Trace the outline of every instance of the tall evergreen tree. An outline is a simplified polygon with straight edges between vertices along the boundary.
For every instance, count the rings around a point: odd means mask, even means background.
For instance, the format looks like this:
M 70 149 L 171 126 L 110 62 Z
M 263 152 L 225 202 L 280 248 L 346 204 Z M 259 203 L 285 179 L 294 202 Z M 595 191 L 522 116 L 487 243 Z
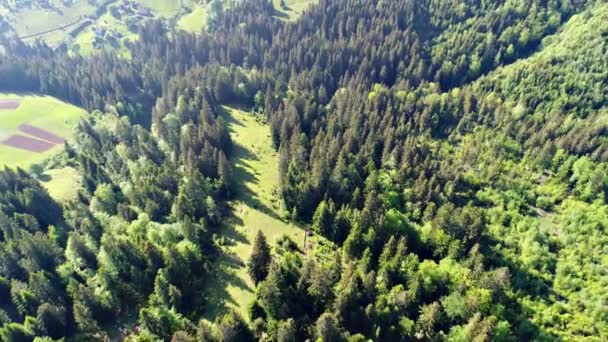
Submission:
M 265 235 L 259 230 L 256 236 L 251 256 L 247 265 L 249 274 L 253 281 L 256 285 L 260 282 L 264 280 L 268 274 L 268 271 L 271 260 L 270 248 L 269 247 Z

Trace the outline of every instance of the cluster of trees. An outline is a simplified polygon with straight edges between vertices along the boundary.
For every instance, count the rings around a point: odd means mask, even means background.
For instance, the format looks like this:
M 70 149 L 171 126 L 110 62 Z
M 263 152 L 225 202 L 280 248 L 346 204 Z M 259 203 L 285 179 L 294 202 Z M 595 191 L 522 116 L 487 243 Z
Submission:
M 199 290 L 203 287 L 209 256 L 213 250 L 207 228 L 201 223 L 186 220 L 174 223 L 161 224 L 150 221 L 145 213 L 131 223 L 117 218 L 92 212 L 82 204 L 73 203 L 63 211 L 48 195 L 38 182 L 21 170 L 13 171 L 6 169 L 1 174 L 3 207 L 1 216 L 0 263 L 1 319 L 0 338 L 4 341 L 32 341 L 36 335 L 59 339 L 76 333 L 83 339 L 101 338 L 102 327 L 129 313 L 136 307 L 144 306 L 139 315 L 142 327 L 161 336 L 170 331 L 167 321 L 182 314 L 187 315 L 200 309 L 203 299 Z
M 599 235 L 590 243 L 580 242 L 576 226 L 595 222 L 598 235 L 603 231 L 603 219 L 587 217 L 587 206 L 603 207 L 606 186 L 603 165 L 605 147 L 603 118 L 606 108 L 606 75 L 602 60 L 606 58 L 605 4 L 589 10 L 569 22 L 564 31 L 544 44 L 541 53 L 472 82 L 481 74 L 526 55 L 549 32 L 572 13 L 573 4 L 546 3 L 545 13 L 535 19 L 538 9 L 526 11 L 495 3 L 487 23 L 482 16 L 460 22 L 458 11 L 437 22 L 437 27 L 454 28 L 425 41 L 423 34 L 417 37 L 422 47 L 429 43 L 433 62 L 419 78 L 404 69 L 391 69 L 392 80 L 379 77 L 382 68 L 392 66 L 388 59 L 369 69 L 363 59 L 354 64 L 361 67 L 348 70 L 350 59 L 340 62 L 345 74 L 331 75 L 331 52 L 315 52 L 343 43 L 353 47 L 360 36 L 365 43 L 386 44 L 382 50 L 363 45 L 354 50 L 391 52 L 387 26 L 397 30 L 399 24 L 381 26 L 403 2 L 374 4 L 367 12 L 359 2 L 350 9 L 348 3 L 336 6 L 350 15 L 332 12 L 332 22 L 317 22 L 321 32 L 306 29 L 307 20 L 323 20 L 306 16 L 290 28 L 304 45 L 300 53 L 277 47 L 276 60 L 296 61 L 278 72 L 290 78 L 284 100 L 267 109 L 275 143 L 281 154 L 282 199 L 294 218 L 310 222 L 315 231 L 338 245 L 343 264 L 320 263 L 337 271 L 332 283 L 328 268 L 321 271 L 324 287 L 331 289 L 330 294 L 311 293 L 309 267 L 315 260 L 301 260 L 296 256 L 283 256 L 274 261 L 267 279 L 258 286 L 257 301 L 263 314 L 252 312 L 253 328 L 280 337 L 287 328 L 301 338 L 328 338 L 321 330 L 331 330 L 331 340 L 370 338 L 380 340 L 417 339 L 483 340 L 605 338 L 607 322 L 597 303 L 606 301 L 596 290 L 605 284 L 594 265 L 606 265 L 591 256 L 607 245 Z M 458 270 L 454 279 L 432 272 L 441 280 L 435 283 L 418 272 L 432 264 Z M 403 255 L 396 261 L 394 282 L 384 285 L 388 256 Z M 447 76 L 442 71 L 462 55 L 470 67 L 447 68 L 455 73 Z M 403 290 L 404 304 L 394 309 L 389 298 Z M 338 33 L 350 24 L 358 33 L 344 40 Z M 358 288 L 347 288 L 341 282 L 345 276 L 357 278 Z M 302 304 L 327 300 L 320 308 L 302 308 Z M 468 291 L 491 308 L 467 298 Z M 530 17 L 518 23 L 518 13 L 530 13 Z M 428 294 L 412 278 L 432 288 Z M 584 264 L 587 259 L 586 271 L 570 273 Z M 486 277 L 499 281 L 500 285 L 485 282 Z M 335 33 L 337 40 L 321 44 Z M 474 55 L 477 48 L 490 56 Z M 429 55 L 420 55 L 424 63 L 429 63 Z M 467 8 L 463 17 L 477 12 Z M 406 53 L 403 62 L 417 53 Z M 374 16 L 385 7 L 391 11 Z M 484 44 L 505 44 L 502 48 Z M 487 33 L 488 22 L 494 30 Z M 534 314 L 525 312 L 532 306 Z
M 607 209 L 606 146 L 606 17 L 608 6 L 591 0 L 507 1 L 387 1 L 321 0 L 295 22 L 286 24 L 274 18 L 271 1 L 249 0 L 223 10 L 218 2 L 206 33 L 169 32 L 159 21 L 140 27 L 140 39 L 130 45 L 130 61 L 104 53 L 88 59 L 3 38 L 6 53 L 0 61 L 0 90 L 45 92 L 96 111 L 77 127 L 75 140 L 65 152 L 84 177 L 84 188 L 77 200 L 61 209 L 35 180 L 22 171 L 0 172 L 0 337 L 9 341 L 32 340 L 34 336 L 100 338 L 109 324 L 119 318 L 138 316 L 138 331 L 130 332 L 133 340 L 196 340 L 223 341 L 320 339 L 324 341 L 481 340 L 605 339 L 608 334 L 605 287 Z M 222 104 L 237 104 L 265 114 L 279 158 L 280 198 L 292 219 L 306 222 L 321 238 L 316 250 L 304 256 L 296 249 L 277 249 L 273 252 L 262 234 L 256 238 L 248 270 L 257 288 L 246 319 L 231 311 L 211 325 L 199 320 L 205 309 L 205 280 L 216 250 L 212 235 L 226 213 L 225 202 L 234 191 L 230 159 L 232 144 L 222 113 Z M 540 41 L 561 27 L 559 35 Z
M 131 123 L 129 117 L 117 115 L 119 104 L 106 106 L 107 113 L 95 111 L 77 126 L 74 141 L 66 145 L 67 159 L 83 174 L 84 188 L 77 200 L 62 210 L 35 180 L 22 171 L 14 172 L 7 169 L 2 175 L 2 206 L 4 214 L 0 257 L 2 290 L 9 294 L 3 297 L 1 340 L 26 341 L 40 335 L 58 339 L 69 335 L 85 339 L 103 338 L 107 326 L 121 317 L 137 317 L 138 329 L 151 338 L 171 336 L 177 330 L 196 326 L 187 317 L 200 317 L 205 307 L 205 285 L 211 260 L 218 252 L 212 238 L 213 231 L 221 222 L 226 210 L 224 203 L 232 194 L 232 172 L 229 160 L 232 144 L 217 98 L 228 102 L 239 87 L 219 64 L 191 69 L 169 80 L 147 121 L 152 123 L 150 130 Z

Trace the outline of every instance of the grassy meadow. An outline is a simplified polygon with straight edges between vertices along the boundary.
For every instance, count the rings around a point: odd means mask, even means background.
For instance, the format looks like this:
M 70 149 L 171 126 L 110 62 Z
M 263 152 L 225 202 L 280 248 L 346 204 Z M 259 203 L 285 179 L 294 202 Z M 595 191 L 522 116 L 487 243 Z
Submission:
M 287 234 L 303 250 L 304 230 L 290 223 L 286 223 L 279 216 L 277 202 L 273 192 L 277 190 L 279 184 L 278 163 L 278 154 L 273 149 L 268 126 L 260 122 L 252 115 L 237 109 L 225 107 L 227 120 L 235 147 L 232 159 L 236 181 L 237 197 L 232 203 L 233 215 L 219 234 L 224 241 L 224 252 L 210 274 L 214 276 L 209 287 L 210 291 L 207 295 L 209 305 L 206 317 L 211 321 L 229 307 L 239 310 L 246 317 L 245 312 L 248 304 L 253 298 L 253 284 L 247 272 L 246 263 L 251 253 L 252 244 L 259 229 L 265 234 L 270 245 L 274 245 L 277 238 Z
M 48 0 L 50 6 L 46 7 L 36 6 L 32 6 L 16 8 L 3 8 L 4 16 L 20 37 L 32 37 L 25 40 L 27 41 L 40 39 L 53 46 L 58 45 L 73 27 L 71 26 L 64 29 L 57 29 L 66 25 L 79 22 L 86 16 L 92 16 L 95 12 L 96 6 L 92 5 L 87 1 L 77 1 L 72 4 L 67 4 L 62 0 Z
M 197 33 L 202 30 L 206 23 L 207 14 L 206 7 L 202 5 L 194 5 L 191 12 L 182 16 L 177 23 L 177 28 L 186 31 Z
M 58 202 L 65 202 L 76 198 L 78 191 L 82 185 L 82 176 L 77 170 L 71 167 L 64 167 L 46 171 L 44 174 L 42 185 L 46 188 L 50 196 Z

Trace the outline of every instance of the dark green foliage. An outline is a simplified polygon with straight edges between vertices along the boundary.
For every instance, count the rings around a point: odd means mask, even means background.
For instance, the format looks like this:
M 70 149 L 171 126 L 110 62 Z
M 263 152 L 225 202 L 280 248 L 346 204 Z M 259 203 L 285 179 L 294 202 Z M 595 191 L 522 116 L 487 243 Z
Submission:
M 316 338 L 322 341 L 334 342 L 341 341 L 342 339 L 337 320 L 329 314 L 324 314 L 320 316 L 315 325 L 315 334 Z
M 179 319 L 174 312 L 168 310 L 165 308 L 161 307 L 159 308 L 146 308 L 141 310 L 140 315 L 140 322 L 143 327 L 156 336 L 166 337 L 166 339 L 171 336 L 179 329 Z
M 16 323 L 12 323 L 6 324 L 0 329 L 0 336 L 3 341 L 12 342 L 30 342 L 34 340 L 33 334 L 27 330 L 24 326 Z
M 254 0 L 227 6 L 216 0 L 210 4 L 209 31 L 196 35 L 168 31 L 157 21 L 146 23 L 130 49 L 130 61 L 105 53 L 86 59 L 37 44 L 28 47 L 15 38 L 2 38 L 3 54 L 0 63 L 0 90 L 49 93 L 91 110 L 92 115 L 78 125 L 66 159 L 83 174 L 84 188 L 77 200 L 60 207 L 35 179 L 21 169 L 0 171 L 0 340 L 32 341 L 36 335 L 52 338 L 101 338 L 115 322 L 137 317 L 140 331 L 131 335 L 142 340 L 209 341 L 292 340 L 353 341 L 431 341 L 604 340 L 608 337 L 606 262 L 608 219 L 606 63 L 608 6 L 592 0 L 474 1 L 410 0 L 392 1 L 322 0 L 289 25 L 276 19 L 270 1 Z M 265 115 L 279 159 L 279 201 L 294 219 L 309 224 L 318 237 L 302 250 L 291 240 L 280 239 L 274 260 L 263 234 L 257 235 L 247 267 L 256 286 L 256 299 L 249 308 L 251 326 L 232 310 L 211 324 L 204 322 L 209 271 L 219 251 L 211 236 L 226 220 L 227 202 L 236 191 L 231 158 L 234 149 L 221 104 L 240 105 Z
M 247 324 L 239 314 L 234 311 L 231 311 L 221 319 L 218 324 L 218 328 L 221 342 L 245 342 L 254 341 L 253 336 Z
M 67 334 L 68 323 L 65 308 L 56 306 L 48 303 L 44 303 L 38 308 L 37 319 L 40 323 L 41 330 L 48 336 L 55 339 L 60 339 Z
M 270 248 L 267 242 L 264 234 L 259 230 L 253 245 L 251 256 L 247 264 L 248 271 L 251 278 L 256 285 L 267 277 L 270 264 L 272 259 L 271 260 Z

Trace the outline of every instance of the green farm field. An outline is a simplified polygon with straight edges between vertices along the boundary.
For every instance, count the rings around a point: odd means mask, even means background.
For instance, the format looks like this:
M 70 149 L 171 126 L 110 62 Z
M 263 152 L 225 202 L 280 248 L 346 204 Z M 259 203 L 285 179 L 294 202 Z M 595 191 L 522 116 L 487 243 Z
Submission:
M 32 1 L 30 5 L 13 5 L 9 6 L 0 4 L 0 15 L 4 16 L 13 28 L 16 34 L 26 42 L 43 41 L 51 46 L 58 46 L 65 42 L 71 52 L 85 56 L 91 55 L 102 50 L 111 50 L 118 51 L 119 55 L 128 58 L 129 54 L 123 43 L 137 39 L 137 34 L 128 30 L 127 25 L 127 16 L 119 19 L 113 17 L 110 13 L 109 8 L 122 5 L 122 1 L 116 0 L 76 1 L 71 3 L 60 0 L 49 0 L 47 5 L 40 5 L 41 2 Z M 208 4 L 199 4 L 191 0 L 134 0 L 133 2 L 149 10 L 152 17 L 165 20 L 169 26 L 195 33 L 200 32 L 206 25 L 208 13 Z M 281 6 L 281 0 L 273 0 L 276 11 L 276 17 L 282 20 L 289 21 L 296 20 L 315 0 L 284 0 L 285 6 Z M 114 36 L 109 39 L 101 35 L 96 34 L 102 29 Z M 80 25 L 84 25 L 81 32 L 70 35 L 72 31 L 77 29 Z M 98 11 L 99 6 L 106 6 L 107 11 Z M 128 19 L 140 21 L 146 18 Z M 93 43 L 97 40 L 102 42 Z
M 40 39 L 52 46 L 57 46 L 63 41 L 70 31 L 80 23 L 87 17 L 93 16 L 96 10 L 96 6 L 87 1 L 78 1 L 71 4 L 65 2 L 61 0 L 50 0 L 46 2 L 34 1 L 24 3 L 18 1 L 6 6 L 5 2 L 0 7 L 0 12 L 14 29 L 15 33 L 25 41 L 29 42 Z
M 29 137 L 29 134 L 18 131 L 20 125 L 26 124 L 46 130 L 65 139 L 71 138 L 74 127 L 82 117 L 86 115 L 86 111 L 82 109 L 49 96 L 6 94 L 0 94 L 0 100 L 20 100 L 19 108 L 0 110 L 0 140 L 4 141 L 17 132 L 23 136 Z M 62 150 L 64 145 L 58 144 L 48 151 L 38 153 L 0 144 L 0 165 L 5 166 L 26 168 L 34 164 L 39 163 Z
M 253 115 L 234 108 L 225 107 L 227 120 L 235 148 L 233 162 L 237 193 L 236 199 L 232 203 L 233 215 L 219 233 L 224 241 L 224 251 L 211 274 L 213 275 L 207 296 L 209 305 L 206 317 L 212 320 L 228 308 L 233 308 L 245 315 L 247 306 L 252 299 L 254 286 L 247 272 L 246 263 L 251 253 L 253 241 L 259 229 L 265 234 L 270 245 L 275 245 L 275 240 L 284 235 L 289 236 L 303 250 L 305 230 L 291 223 L 287 223 L 280 218 L 277 204 L 273 192 L 277 190 L 279 185 L 278 162 L 278 155 L 272 147 L 269 127 L 258 121 Z

